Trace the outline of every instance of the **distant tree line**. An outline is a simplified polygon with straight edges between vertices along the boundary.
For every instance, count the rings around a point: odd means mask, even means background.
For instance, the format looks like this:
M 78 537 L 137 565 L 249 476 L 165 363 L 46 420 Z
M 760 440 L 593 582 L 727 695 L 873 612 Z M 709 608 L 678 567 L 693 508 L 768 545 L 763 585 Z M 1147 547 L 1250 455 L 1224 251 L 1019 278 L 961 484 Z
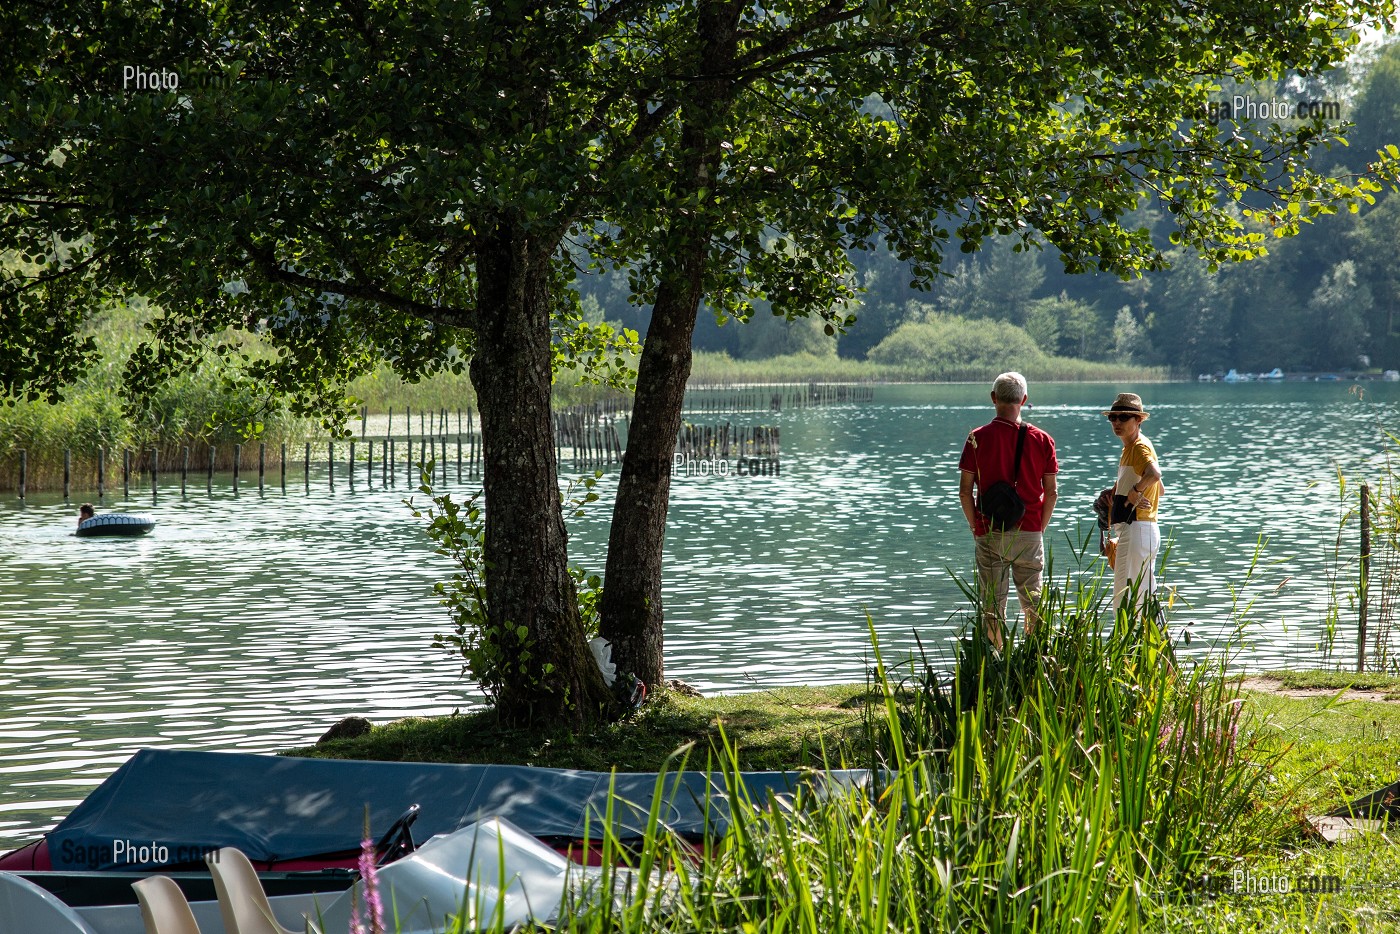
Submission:
M 726 352 L 736 359 L 757 359 L 802 352 L 892 363 L 910 362 L 933 341 L 948 355 L 985 345 L 990 337 L 1016 348 L 1033 345 L 1045 354 L 1090 360 L 1168 366 L 1182 375 L 1272 369 L 1306 371 L 1400 368 L 1400 262 L 1400 199 L 1386 191 L 1356 213 L 1323 215 L 1294 238 L 1269 238 L 1267 256 L 1211 271 L 1192 251 L 1170 250 L 1172 268 L 1125 280 L 1105 273 L 1066 273 L 1054 248 L 1017 250 L 1015 236 L 993 241 L 958 265 L 930 291 L 913 291 L 909 266 L 885 250 L 852 254 L 858 287 L 857 324 L 835 339 L 825 335 L 820 319 L 786 320 L 758 302 L 748 323 L 703 314 L 694 335 L 695 349 Z M 1355 57 L 1348 65 L 1318 78 L 1290 77 L 1271 87 L 1229 88 L 1222 92 L 1219 117 L 1260 102 L 1273 103 L 1270 113 L 1308 114 L 1311 108 L 1340 105 L 1343 117 L 1354 124 L 1347 147 L 1325 152 L 1315 160 L 1325 171 L 1360 171 L 1386 145 L 1400 142 L 1400 43 L 1391 43 Z M 581 278 L 585 317 L 617 321 L 645 332 L 649 310 L 630 304 L 624 275 Z M 1165 245 L 1175 223 L 1169 212 L 1153 209 L 1138 218 Z M 1268 231 L 1268 222 L 1247 221 L 1247 227 Z

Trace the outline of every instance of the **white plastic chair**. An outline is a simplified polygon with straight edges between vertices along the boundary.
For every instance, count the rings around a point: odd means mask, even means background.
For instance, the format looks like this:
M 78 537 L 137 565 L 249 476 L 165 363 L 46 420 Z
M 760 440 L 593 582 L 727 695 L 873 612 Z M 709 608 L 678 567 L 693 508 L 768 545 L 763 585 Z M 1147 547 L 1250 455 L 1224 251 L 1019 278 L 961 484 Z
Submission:
M 251 863 L 241 851 L 232 847 L 224 847 L 207 857 L 206 861 L 212 874 L 226 934 L 297 934 L 278 923 L 273 914 L 271 906 Z
M 177 884 L 167 876 L 151 876 L 132 883 L 140 906 L 146 934 L 200 934 L 200 930 L 187 900 Z
M 9 872 L 0 872 L 0 930 L 9 934 L 24 932 L 42 932 L 46 934 L 95 934 L 94 929 L 70 906 L 62 902 L 50 892 L 22 877 Z

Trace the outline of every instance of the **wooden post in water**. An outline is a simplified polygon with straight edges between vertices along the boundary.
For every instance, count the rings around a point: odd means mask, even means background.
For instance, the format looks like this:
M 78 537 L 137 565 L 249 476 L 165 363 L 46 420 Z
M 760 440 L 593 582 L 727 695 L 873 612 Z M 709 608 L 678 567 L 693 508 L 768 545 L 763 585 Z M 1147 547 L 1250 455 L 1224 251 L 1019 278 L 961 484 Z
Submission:
M 18 491 L 19 499 L 23 500 L 26 496 L 27 476 L 27 449 L 20 449 L 18 453 L 19 457 L 19 476 Z
M 99 446 L 98 451 L 97 478 L 97 490 L 99 501 L 104 497 L 105 489 L 105 446 Z
M 238 492 L 241 463 L 241 444 L 234 444 L 233 463 L 233 479 L 232 484 L 234 492 Z
M 368 405 L 361 406 L 362 432 L 361 440 L 366 439 L 368 412 Z
M 353 491 L 354 485 L 354 466 L 356 441 L 352 440 L 349 443 L 349 452 L 347 469 L 348 483 Z
M 158 483 L 158 449 L 152 447 L 151 452 L 151 489 L 153 500 L 155 499 Z
M 129 449 L 123 449 L 123 484 L 124 498 L 130 499 L 130 469 L 131 453 Z
M 66 503 L 70 498 L 71 466 L 71 450 L 65 447 L 64 454 L 63 494 Z
M 457 409 L 457 436 L 456 441 L 457 453 L 457 481 L 459 484 L 462 480 L 462 412 L 460 408 Z
M 395 440 L 391 438 L 386 441 L 386 451 L 385 466 L 387 485 L 396 485 L 397 470 L 391 466 L 395 458 Z
M 332 441 L 328 443 L 328 467 L 329 489 L 334 492 L 334 443 Z
M 280 488 L 285 494 L 286 486 L 286 474 L 287 452 L 287 445 L 283 441 L 280 448 Z
M 1368 484 L 1362 484 L 1360 494 L 1361 526 L 1361 542 L 1357 647 L 1357 673 L 1365 672 L 1365 660 L 1367 631 L 1369 568 L 1371 555 L 1370 528 L 1370 500 Z
M 366 483 L 367 487 L 372 487 L 373 467 L 373 460 L 374 442 L 367 443 L 367 458 Z
M 216 450 L 214 446 L 210 444 L 209 451 L 207 478 L 207 493 L 212 494 L 212 485 L 216 456 Z
M 306 491 L 309 492 L 309 467 L 311 452 L 311 442 L 305 442 L 304 461 L 304 486 Z
M 186 445 L 182 447 L 181 491 L 182 498 L 186 495 L 190 461 L 191 447 Z
M 265 442 L 259 442 L 258 465 L 258 489 L 261 494 L 264 490 L 265 478 L 265 463 L 266 447 Z

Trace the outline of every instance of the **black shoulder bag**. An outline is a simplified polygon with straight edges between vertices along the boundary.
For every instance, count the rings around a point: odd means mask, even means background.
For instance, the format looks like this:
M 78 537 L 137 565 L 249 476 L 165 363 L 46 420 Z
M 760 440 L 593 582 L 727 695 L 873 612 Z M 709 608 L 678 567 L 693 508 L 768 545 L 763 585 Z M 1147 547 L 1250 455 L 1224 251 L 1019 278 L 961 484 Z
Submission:
M 1017 527 L 1026 512 L 1026 505 L 1019 496 L 1016 486 L 1019 478 L 1019 467 L 1028 426 L 1024 421 L 1019 428 L 1013 464 L 1012 482 L 998 481 L 980 492 L 977 504 L 978 509 L 987 519 L 992 530 L 1003 531 Z

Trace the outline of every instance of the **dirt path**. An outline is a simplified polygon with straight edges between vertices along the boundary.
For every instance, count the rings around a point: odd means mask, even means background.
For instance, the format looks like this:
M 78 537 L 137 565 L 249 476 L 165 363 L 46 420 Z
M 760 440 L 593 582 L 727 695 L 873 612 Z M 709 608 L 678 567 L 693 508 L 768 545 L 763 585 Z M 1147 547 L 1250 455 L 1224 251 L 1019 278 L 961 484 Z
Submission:
M 1336 689 L 1326 688 L 1307 688 L 1285 687 L 1280 679 L 1266 676 L 1250 676 L 1242 679 L 1242 690 L 1263 693 L 1269 693 L 1299 699 L 1328 697 L 1336 693 Z M 1343 699 L 1379 702 L 1400 702 L 1400 694 L 1393 689 L 1347 689 L 1343 694 Z

